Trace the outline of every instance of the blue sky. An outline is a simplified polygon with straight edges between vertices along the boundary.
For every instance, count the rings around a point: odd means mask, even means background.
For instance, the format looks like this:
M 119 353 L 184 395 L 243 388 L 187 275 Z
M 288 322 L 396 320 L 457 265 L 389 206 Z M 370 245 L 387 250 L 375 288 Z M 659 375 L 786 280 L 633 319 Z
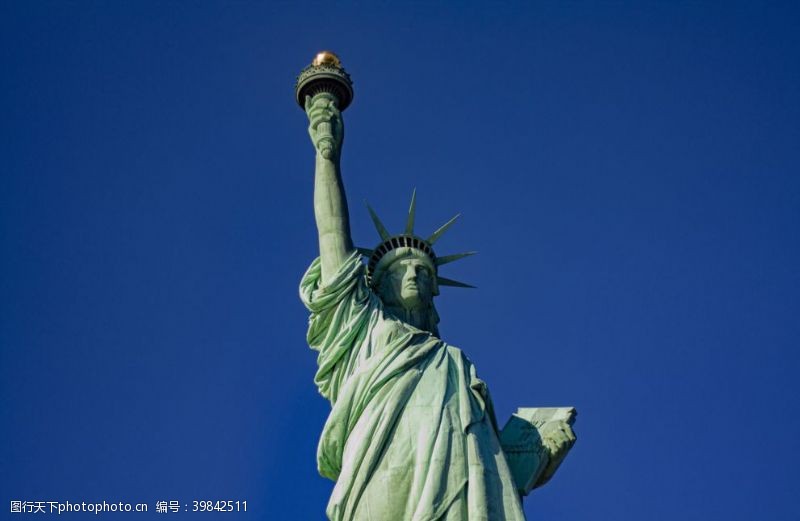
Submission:
M 438 301 L 442 337 L 467 352 L 492 392 L 501 424 L 519 406 L 575 405 L 579 441 L 553 481 L 524 502 L 529 519 L 592 520 L 798 519 L 800 324 L 800 175 L 800 10 L 789 2 L 545 2 L 507 3 L 16 2 L 0 5 L 1 126 L 0 232 L 0 512 L 19 500 L 155 502 L 159 500 L 246 499 L 249 512 L 222 518 L 321 519 L 332 484 L 316 474 L 315 447 L 329 407 L 314 388 L 315 357 L 304 342 L 307 317 L 296 288 L 317 247 L 312 207 L 313 151 L 292 92 L 295 76 L 320 48 L 338 51 L 355 84 L 355 100 L 347 112 L 343 168 L 356 243 L 370 247 L 378 241 L 362 201 L 368 200 L 391 229 L 401 230 L 412 188 L 418 189 L 417 230 L 430 231 L 459 211 L 463 219 L 436 245 L 439 254 L 475 249 L 480 255 L 443 268 L 443 275 L 474 283 L 478 290 L 445 289 Z

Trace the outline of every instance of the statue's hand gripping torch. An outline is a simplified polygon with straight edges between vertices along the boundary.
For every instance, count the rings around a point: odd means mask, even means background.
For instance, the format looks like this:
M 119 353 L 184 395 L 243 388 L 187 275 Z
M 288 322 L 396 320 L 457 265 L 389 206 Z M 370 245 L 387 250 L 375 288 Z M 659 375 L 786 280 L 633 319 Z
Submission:
M 334 158 L 339 152 L 343 137 L 343 127 L 341 115 L 336 105 L 338 100 L 329 93 L 321 93 L 312 97 L 306 96 L 305 107 L 310 122 L 309 132 L 312 142 L 323 158 L 328 159 Z
M 309 131 L 313 144 L 323 158 L 332 159 L 339 153 L 343 138 L 343 125 L 341 114 L 350 104 L 353 98 L 352 81 L 342 66 L 338 57 L 333 52 L 323 51 L 316 55 L 311 64 L 299 74 L 295 88 L 295 97 L 300 107 L 305 109 L 310 121 Z

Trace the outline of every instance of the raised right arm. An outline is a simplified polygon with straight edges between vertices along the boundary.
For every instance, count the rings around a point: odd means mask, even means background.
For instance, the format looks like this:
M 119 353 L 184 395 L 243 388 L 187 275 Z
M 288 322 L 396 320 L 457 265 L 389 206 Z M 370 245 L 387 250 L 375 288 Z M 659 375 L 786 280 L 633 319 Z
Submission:
M 348 208 L 340 171 L 340 157 L 344 132 L 342 116 L 336 105 L 336 99 L 329 94 L 323 93 L 305 99 L 305 108 L 310 121 L 309 132 L 316 151 L 316 158 L 314 192 L 314 208 L 318 233 L 323 285 L 328 282 L 354 250 L 350 232 Z

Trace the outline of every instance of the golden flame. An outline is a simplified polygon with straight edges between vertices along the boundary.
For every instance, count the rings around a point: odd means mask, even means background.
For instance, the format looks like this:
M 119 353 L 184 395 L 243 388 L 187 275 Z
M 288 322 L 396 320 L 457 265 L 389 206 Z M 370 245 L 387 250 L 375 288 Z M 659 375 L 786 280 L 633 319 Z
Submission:
M 341 67 L 341 62 L 338 56 L 334 53 L 330 51 L 320 51 L 314 58 L 312 62 L 313 66 L 329 65 L 330 66 Z

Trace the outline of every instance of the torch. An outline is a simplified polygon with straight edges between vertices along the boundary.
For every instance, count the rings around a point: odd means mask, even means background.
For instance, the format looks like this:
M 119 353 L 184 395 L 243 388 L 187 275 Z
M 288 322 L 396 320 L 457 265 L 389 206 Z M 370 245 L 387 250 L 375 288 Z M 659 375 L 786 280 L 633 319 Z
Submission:
M 303 69 L 297 78 L 295 86 L 295 95 L 298 105 L 305 111 L 305 96 L 310 96 L 313 105 L 315 96 L 323 94 L 332 96 L 338 109 L 343 112 L 351 103 L 354 95 L 351 78 L 342 66 L 340 60 L 337 55 L 329 51 L 322 51 L 317 54 L 310 65 Z M 320 152 L 324 158 L 330 158 L 333 145 L 333 137 L 330 121 L 320 123 L 317 129 L 320 140 Z

